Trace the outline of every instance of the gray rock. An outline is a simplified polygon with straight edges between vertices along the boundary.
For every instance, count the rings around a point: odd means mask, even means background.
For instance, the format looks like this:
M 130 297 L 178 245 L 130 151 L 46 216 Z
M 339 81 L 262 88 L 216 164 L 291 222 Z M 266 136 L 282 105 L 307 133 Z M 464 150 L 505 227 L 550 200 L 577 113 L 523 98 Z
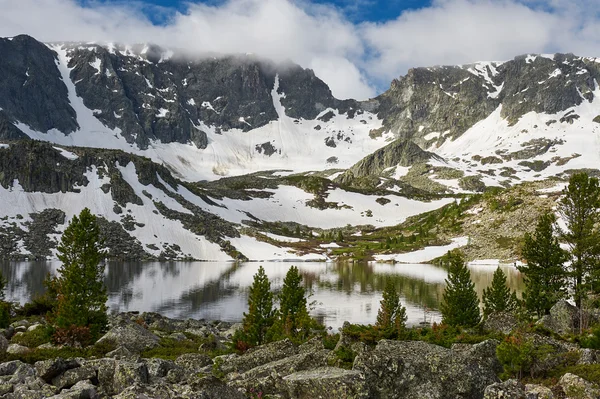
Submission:
M 69 389 L 65 389 L 60 394 L 50 397 L 53 399 L 99 399 L 100 397 L 95 386 L 91 382 L 86 380 L 87 381 L 81 381 L 79 382 Z
M 151 349 L 159 345 L 160 338 L 137 323 L 122 323 L 111 328 L 103 337 L 98 340 L 98 343 L 111 343 L 117 346 L 121 346 L 127 348 L 129 351 L 138 353 L 148 349 Z
M 547 387 L 541 385 L 533 384 L 525 384 L 526 399 L 555 399 L 551 389 Z
M 251 349 L 242 356 L 232 357 L 221 357 L 218 362 L 220 370 L 225 373 L 235 372 L 242 373 L 260 365 L 294 355 L 298 353 L 298 348 L 288 339 L 279 341 L 256 347 Z
M 514 315 L 510 313 L 501 312 L 490 314 L 484 321 L 483 326 L 484 330 L 494 332 L 499 332 L 503 334 L 509 334 L 518 327 L 518 321 Z
M 0 335 L 0 353 L 4 353 L 8 351 L 7 350 L 9 346 L 9 342 L 5 336 L 1 334 Z
M 524 385 L 517 380 L 513 379 L 510 379 L 504 382 L 493 384 L 485 388 L 483 399 L 526 399 L 526 394 Z
M 137 360 L 140 356 L 136 353 L 134 353 L 125 347 L 123 346 L 119 346 L 119 347 L 112 351 L 109 352 L 104 355 L 108 358 L 133 360 Z
M 67 370 L 60 375 L 52 379 L 52 385 L 53 385 L 60 389 L 69 388 L 73 386 L 77 383 L 81 381 L 92 380 L 97 380 L 98 376 L 97 374 L 97 370 L 90 366 L 86 365 L 84 366 Z
M 55 378 L 67 370 L 73 368 L 81 366 L 78 362 L 74 361 L 66 361 L 61 358 L 56 358 L 43 361 L 36 362 L 34 366 L 38 377 L 49 383 Z
M 218 334 L 223 338 L 228 339 L 228 340 L 232 338 L 235 333 L 240 330 L 244 328 L 242 323 L 234 323 L 227 329 L 223 331 Z
M 166 360 L 156 358 L 146 359 L 144 361 L 146 364 L 148 371 L 149 380 L 152 384 L 162 378 L 166 377 L 169 371 L 177 367 L 174 361 Z
M 25 354 L 31 351 L 31 349 L 25 346 L 24 346 L 17 344 L 9 344 L 7 348 L 6 352 L 11 354 L 15 354 L 17 355 L 21 354 Z
M 197 373 L 202 369 L 213 364 L 213 360 L 209 356 L 205 354 L 195 353 L 189 353 L 179 356 L 175 361 L 175 365 L 176 365 L 182 368 L 188 373 Z
M 26 364 L 18 360 L 14 360 L 14 361 L 7 362 L 0 364 L 0 376 L 6 376 L 13 375 L 22 365 Z
M 381 340 L 374 350 L 358 355 L 354 362 L 353 370 L 363 372 L 371 389 L 378 394 L 373 398 L 395 398 L 412 399 L 433 398 L 442 399 L 473 398 L 482 397 L 486 387 L 499 381 L 496 374 L 500 366 L 495 354 L 496 341 L 486 341 L 473 346 L 470 350 L 462 350 L 458 352 L 424 342 L 412 341 L 408 342 Z
M 124 362 L 122 361 L 117 363 L 114 373 L 113 390 L 116 393 L 120 393 L 129 386 L 135 384 L 145 384 L 149 382 L 149 376 L 148 369 L 145 363 Z
M 327 399 L 344 399 L 374 398 L 362 374 L 356 371 L 329 367 L 324 367 L 311 370 L 298 372 L 284 377 L 282 381 L 282 388 L 289 398 L 308 399 L 316 398 Z
M 560 385 L 568 398 L 579 399 L 598 399 L 600 396 L 600 390 L 598 386 L 587 381 L 580 377 L 570 373 L 566 373 L 559 381 L 558 385 Z
M 578 350 L 580 355 L 577 364 L 582 365 L 600 364 L 600 350 L 591 349 L 587 348 L 582 348 Z
M 550 314 L 543 317 L 536 323 L 560 335 L 574 333 L 579 328 L 579 309 L 569 303 L 565 300 L 561 300 L 554 305 L 550 310 Z

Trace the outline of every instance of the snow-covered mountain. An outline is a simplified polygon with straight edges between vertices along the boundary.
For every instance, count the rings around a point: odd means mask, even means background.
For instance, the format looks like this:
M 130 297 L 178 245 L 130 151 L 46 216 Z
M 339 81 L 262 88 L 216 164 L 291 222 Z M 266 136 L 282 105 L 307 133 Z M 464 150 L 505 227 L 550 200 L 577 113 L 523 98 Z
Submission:
M 457 195 L 484 191 L 491 186 L 506 187 L 525 181 L 564 177 L 573 170 L 586 169 L 596 173 L 600 158 L 600 60 L 567 55 L 521 56 L 506 62 L 483 62 L 465 66 L 416 68 L 392 83 L 389 90 L 370 101 L 338 100 L 314 73 L 291 63 L 278 64 L 252 56 L 222 56 L 211 54 L 195 58 L 149 45 L 130 46 L 71 43 L 43 44 L 28 36 L 0 39 L 0 143 L 0 257 L 53 257 L 57 238 L 69 219 L 87 205 L 100 217 L 110 256 L 130 259 L 163 258 L 282 260 L 287 259 L 328 259 L 337 244 L 316 242 L 312 237 L 343 230 L 357 235 L 364 224 L 375 230 L 400 224 L 410 217 L 453 203 Z

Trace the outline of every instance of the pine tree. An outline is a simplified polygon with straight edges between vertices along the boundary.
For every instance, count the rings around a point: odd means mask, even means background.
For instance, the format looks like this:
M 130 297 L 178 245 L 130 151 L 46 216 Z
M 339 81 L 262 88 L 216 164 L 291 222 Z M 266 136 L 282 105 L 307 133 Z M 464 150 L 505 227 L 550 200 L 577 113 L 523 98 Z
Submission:
M 600 291 L 600 263 L 599 259 L 600 251 L 600 234 L 596 226 L 600 221 L 600 188 L 598 179 L 589 177 L 586 173 L 579 173 L 571 176 L 568 187 L 563 191 L 564 197 L 559 204 L 559 212 L 565 221 L 568 230 L 561 235 L 569 245 L 571 254 L 571 276 L 576 306 L 580 308 L 582 300 L 588 290 Z
M 310 326 L 310 318 L 306 304 L 305 289 L 300 285 L 302 282 L 302 277 L 296 266 L 292 266 L 288 271 L 283 281 L 283 285 L 279 299 L 279 315 L 282 327 L 285 335 L 293 338 L 300 334 L 304 336 L 308 335 Z
M 463 255 L 460 251 L 455 250 L 448 252 L 445 258 L 446 265 L 449 271 L 448 277 L 445 281 L 446 285 L 441 306 L 441 310 L 443 323 L 453 326 L 471 327 L 477 325 L 481 319 L 479 307 L 479 300 Z
M 101 249 L 100 233 L 96 218 L 86 207 L 78 217 L 74 216 L 62 236 L 60 245 L 58 247 L 58 257 L 62 264 L 58 271 L 59 275 L 56 281 L 58 298 L 53 320 L 57 327 L 61 329 L 67 329 L 74 327 L 89 328 L 93 340 L 107 327 L 107 310 L 106 303 L 108 299 L 106 289 L 104 285 L 104 265 L 100 263 L 105 254 Z
M 407 319 L 406 310 L 404 306 L 400 303 L 400 299 L 393 282 L 390 279 L 386 284 L 385 288 L 383 292 L 383 297 L 380 303 L 380 308 L 378 312 L 376 326 L 385 332 L 392 332 L 399 334 L 404 330 Z
M 534 233 L 525 235 L 522 251 L 523 258 L 527 261 L 526 265 L 518 266 L 518 270 L 524 275 L 525 289 L 523 296 L 523 301 L 526 308 L 540 317 L 549 313 L 551 307 L 559 300 L 566 296 L 567 276 L 563 265 L 568 259 L 568 254 L 561 248 L 557 238 L 554 234 L 555 230 L 554 226 L 556 219 L 550 212 L 540 216 Z
M 483 290 L 483 302 L 484 308 L 483 312 L 485 316 L 487 316 L 493 313 L 514 311 L 516 309 L 518 302 L 515 292 L 510 290 L 507 285 L 506 276 L 499 266 L 494 273 L 491 286 Z
M 270 282 L 265 273 L 264 267 L 260 266 L 258 273 L 254 275 L 254 280 L 249 292 L 248 304 L 249 308 L 248 313 L 244 313 L 243 324 L 244 338 L 249 345 L 253 346 L 260 345 L 266 342 L 266 335 L 268 330 L 272 325 L 274 320 L 273 301 L 273 295 L 270 289 Z

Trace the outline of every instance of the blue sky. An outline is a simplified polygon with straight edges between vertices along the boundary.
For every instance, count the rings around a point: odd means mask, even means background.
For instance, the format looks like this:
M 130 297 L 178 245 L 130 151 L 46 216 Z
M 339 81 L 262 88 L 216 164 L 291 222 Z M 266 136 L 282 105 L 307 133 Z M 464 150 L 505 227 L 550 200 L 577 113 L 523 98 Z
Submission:
M 314 71 L 318 77 L 325 81 L 338 98 L 367 99 L 387 89 L 392 79 L 400 77 L 413 67 L 465 64 L 481 61 L 505 61 L 521 54 L 567 52 L 585 56 L 600 56 L 600 0 L 207 0 L 187 2 L 176 0 L 0 0 L 0 37 L 28 34 L 44 42 L 76 41 L 133 43 L 152 43 L 182 51 L 195 58 L 212 54 L 254 54 L 278 62 L 289 60 Z
M 384 22 L 397 18 L 403 11 L 417 9 L 429 6 L 432 2 L 429 0 L 315 0 L 314 3 L 336 6 L 350 21 L 357 23 L 368 21 L 371 22 Z M 172 10 L 182 12 L 186 12 L 189 0 L 140 0 L 144 3 L 149 5 L 158 6 L 166 9 L 162 11 Z M 156 9 L 149 7 L 143 10 L 155 23 L 164 23 L 164 15 L 157 14 Z M 224 2 L 217 0 L 206 0 L 202 1 L 194 1 L 195 3 L 218 4 Z M 107 2 L 122 3 L 124 0 L 103 0 Z M 89 0 L 81 0 L 82 4 L 89 3 Z

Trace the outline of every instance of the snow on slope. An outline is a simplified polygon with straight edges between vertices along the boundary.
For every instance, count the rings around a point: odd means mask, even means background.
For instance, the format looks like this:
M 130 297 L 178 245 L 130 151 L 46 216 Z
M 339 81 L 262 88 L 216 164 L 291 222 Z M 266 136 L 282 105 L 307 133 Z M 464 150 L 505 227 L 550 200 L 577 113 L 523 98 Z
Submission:
M 67 221 L 86 207 L 94 214 L 102 216 L 111 221 L 120 221 L 122 217 L 113 211 L 114 203 L 110 193 L 104 193 L 101 186 L 110 182 L 107 177 L 100 178 L 97 168 L 93 168 L 84 174 L 89 182 L 87 186 L 78 187 L 80 192 L 53 193 L 31 192 L 25 192 L 18 181 L 13 182 L 12 188 L 6 189 L 0 185 L 0 200 L 3 216 L 14 217 L 20 214 L 24 217 L 19 221 L 22 228 L 24 223 L 30 221 L 29 213 L 36 213 L 51 208 L 60 209 L 65 212 Z M 140 198 L 144 201 L 144 205 L 127 204 L 123 212 L 132 216 L 137 223 L 143 223 L 143 227 L 136 227 L 134 235 L 149 252 L 159 256 L 160 250 L 153 250 L 146 246 L 153 244 L 160 249 L 163 244 L 176 244 L 180 246 L 182 252 L 197 259 L 208 260 L 230 260 L 230 257 L 223 253 L 218 245 L 207 241 L 204 237 L 198 236 L 184 229 L 180 222 L 168 219 L 159 214 L 154 213 L 156 209 L 152 201 L 142 194 L 143 189 L 151 192 L 163 201 L 170 199 L 169 206 L 176 207 L 173 200 L 163 194 L 160 197 L 160 191 L 152 186 L 143 186 L 136 181 L 135 168 L 131 163 L 125 167 L 120 168 L 124 178 L 130 183 Z M 66 224 L 59 227 L 64 229 Z
M 215 127 L 202 124 L 196 127 L 208 134 L 208 148 L 200 149 L 192 144 L 152 142 L 147 150 L 140 150 L 135 145 L 127 143 L 118 128 L 111 129 L 103 125 L 77 95 L 74 83 L 70 80 L 69 56 L 66 48 L 60 45 L 49 45 L 58 55 L 57 66 L 68 91 L 68 98 L 77 115 L 77 119 L 80 129 L 67 135 L 55 129 L 45 132 L 39 132 L 22 123 L 16 123 L 17 127 L 33 139 L 48 141 L 61 145 L 100 148 L 118 149 L 148 157 L 167 166 L 181 178 L 188 181 L 213 180 L 223 176 L 245 174 L 261 170 L 288 169 L 298 172 L 350 167 L 359 159 L 386 145 L 391 136 L 387 134 L 376 139 L 369 138 L 369 131 L 382 127 L 382 122 L 374 114 L 367 112 L 352 119 L 333 110 L 327 109 L 322 114 L 333 111 L 336 116 L 327 122 L 316 120 L 296 120 L 287 116 L 281 102 L 286 93 L 279 93 L 279 78 L 277 77 L 271 94 L 279 119 L 264 126 L 247 132 L 236 129 L 218 133 Z M 270 156 L 258 151 L 256 145 L 269 142 L 277 151 Z M 325 140 L 329 137 L 337 137 L 339 133 L 342 140 L 336 140 L 336 148 L 325 146 Z M 337 157 L 335 163 L 327 163 L 331 157 Z M 322 128 L 318 131 L 314 129 L 318 125 Z M 158 116 L 164 116 L 164 112 L 160 111 Z
M 399 263 L 406 263 L 410 264 L 425 263 L 444 255 L 451 250 L 462 247 L 468 244 L 468 237 L 460 237 L 452 240 L 452 243 L 444 246 L 435 246 L 425 247 L 424 249 L 408 253 L 384 255 L 376 255 L 375 259 L 379 261 L 393 261 Z
M 482 180 L 488 185 L 498 185 L 507 178 L 498 175 L 506 168 L 513 168 L 516 172 L 517 182 L 539 180 L 562 174 L 566 169 L 579 169 L 595 167 L 600 164 L 600 124 L 592 120 L 600 114 L 600 89 L 596 81 L 593 102 L 584 100 L 581 104 L 557 114 L 540 114 L 531 112 L 521 117 L 517 123 L 511 126 L 508 121 L 501 117 L 501 105 L 487 118 L 475 124 L 462 135 L 453 141 L 447 141 L 438 148 L 429 149 L 444 158 L 447 162 L 439 164 L 462 170 L 468 175 L 481 175 L 478 170 L 493 170 L 496 176 L 487 176 Z M 527 144 L 537 139 L 557 141 L 548 151 L 531 159 L 521 159 L 505 160 L 501 163 L 491 163 L 483 165 L 471 157 L 476 156 L 485 157 L 494 156 L 500 159 L 501 155 L 523 150 Z M 534 171 L 525 165 L 519 165 L 524 161 L 538 161 L 547 163 L 547 167 L 539 172 Z M 576 114 L 580 118 L 561 122 L 562 117 Z M 562 165 L 557 162 L 559 158 L 572 158 Z M 454 161 L 457 156 L 460 161 Z

